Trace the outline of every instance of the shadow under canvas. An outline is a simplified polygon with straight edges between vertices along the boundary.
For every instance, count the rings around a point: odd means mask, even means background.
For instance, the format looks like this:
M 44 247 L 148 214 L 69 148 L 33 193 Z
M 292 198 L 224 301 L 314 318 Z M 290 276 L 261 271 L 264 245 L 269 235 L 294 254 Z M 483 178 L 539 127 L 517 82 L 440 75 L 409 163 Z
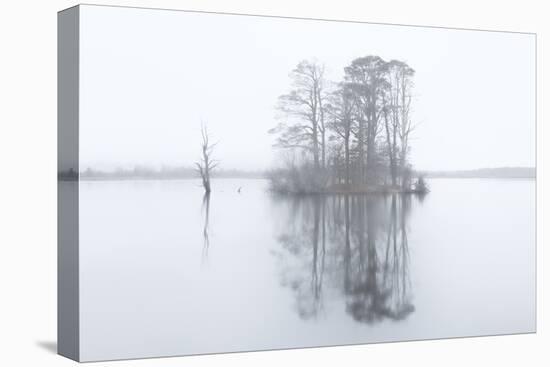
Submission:
M 37 341 L 36 344 L 39 347 L 47 351 L 48 352 L 55 354 L 57 354 L 57 342 L 53 341 Z

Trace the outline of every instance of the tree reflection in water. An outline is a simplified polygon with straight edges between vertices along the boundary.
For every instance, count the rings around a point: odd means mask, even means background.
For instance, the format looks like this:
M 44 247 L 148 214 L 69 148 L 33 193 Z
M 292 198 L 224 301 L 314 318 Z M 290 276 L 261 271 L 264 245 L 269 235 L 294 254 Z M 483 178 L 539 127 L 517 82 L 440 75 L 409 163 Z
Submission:
M 288 232 L 282 233 L 278 238 L 288 256 L 288 263 L 294 263 L 289 269 L 289 273 L 282 274 L 290 276 L 283 278 L 283 283 L 293 289 L 296 295 L 297 309 L 301 317 L 309 318 L 318 314 L 322 308 L 322 294 L 323 276 L 325 269 L 326 243 L 326 202 L 311 197 L 301 199 L 294 198 L 287 202 L 289 214 Z M 309 218 L 309 220 L 293 220 L 299 218 Z M 280 255 L 285 257 L 285 253 Z
M 202 209 L 204 213 L 203 230 L 203 238 L 202 261 L 206 261 L 210 244 L 209 237 L 209 223 L 210 201 L 210 193 L 208 192 L 203 195 Z
M 277 239 L 283 248 L 276 253 L 280 257 L 282 284 L 292 289 L 296 302 L 295 306 L 301 318 L 308 319 L 318 317 L 323 310 L 324 289 L 329 289 L 332 297 L 336 296 L 343 299 L 346 311 L 358 322 L 369 323 L 379 322 L 385 319 L 402 320 L 414 311 L 409 272 L 409 256 L 407 232 L 407 220 L 411 206 L 411 195 L 393 194 L 384 196 L 376 195 L 306 196 L 278 197 L 274 200 L 283 211 L 286 220 L 279 229 Z

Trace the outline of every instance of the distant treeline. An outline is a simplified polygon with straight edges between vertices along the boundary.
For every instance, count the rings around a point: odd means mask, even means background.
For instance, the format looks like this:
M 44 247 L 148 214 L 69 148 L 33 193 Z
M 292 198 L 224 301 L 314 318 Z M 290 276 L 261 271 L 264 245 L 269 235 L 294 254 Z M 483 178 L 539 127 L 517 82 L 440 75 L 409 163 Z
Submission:
M 497 168 L 484 168 L 471 170 L 449 171 L 427 171 L 422 173 L 427 177 L 432 178 L 532 178 L 536 178 L 536 168 L 532 167 L 501 167 Z
M 80 179 L 85 180 L 116 180 L 153 179 L 157 180 L 162 179 L 196 179 L 200 177 L 196 169 L 188 167 L 174 167 L 157 169 L 142 167 L 136 167 L 129 169 L 118 169 L 110 171 L 106 171 L 88 168 L 80 173 Z M 429 178 L 527 178 L 532 179 L 536 178 L 536 169 L 533 167 L 501 167 L 497 168 L 483 168 L 471 170 L 447 171 L 421 171 L 412 174 Z M 232 169 L 225 170 L 217 170 L 213 172 L 213 177 L 220 178 L 269 178 L 277 172 L 257 171 L 248 171 Z M 69 181 L 78 180 L 78 174 L 73 169 L 66 171 L 59 171 L 58 176 L 59 180 L 64 181 Z
M 146 167 L 136 167 L 128 169 L 121 168 L 110 171 L 106 171 L 88 168 L 80 173 L 80 180 L 106 180 L 143 179 L 141 180 L 152 179 L 156 180 L 163 179 L 196 179 L 200 177 L 195 168 L 187 167 L 164 167 L 157 169 Z M 245 171 L 233 169 L 224 170 L 220 169 L 212 173 L 212 176 L 218 178 L 262 178 L 266 176 L 265 172 L 261 171 Z

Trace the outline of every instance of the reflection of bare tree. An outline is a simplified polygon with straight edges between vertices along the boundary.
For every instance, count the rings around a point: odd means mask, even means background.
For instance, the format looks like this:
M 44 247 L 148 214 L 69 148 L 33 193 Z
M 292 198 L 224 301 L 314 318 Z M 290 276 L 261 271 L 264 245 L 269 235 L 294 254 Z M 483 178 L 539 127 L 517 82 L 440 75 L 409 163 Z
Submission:
M 395 194 L 390 196 L 333 196 L 328 198 L 323 196 L 295 197 L 291 199 L 281 198 L 288 220 L 278 238 L 284 250 L 281 256 L 283 263 L 283 283 L 294 291 L 299 315 L 303 318 L 315 317 L 322 308 L 323 300 L 323 289 L 332 289 L 331 295 L 339 295 L 345 304 L 346 311 L 358 322 L 371 323 L 386 319 L 399 320 L 406 318 L 414 309 L 411 298 L 411 288 L 409 272 L 409 256 L 407 232 L 407 219 L 410 208 L 410 196 Z
M 381 202 L 374 203 L 371 198 L 367 198 L 366 208 L 367 212 L 367 251 L 366 267 L 360 266 L 348 293 L 347 309 L 356 320 L 369 323 L 385 319 L 402 320 L 415 309 L 411 302 L 410 294 L 409 257 L 406 220 L 410 206 L 410 196 L 402 195 L 391 195 L 389 213 L 384 215 L 388 220 L 382 224 L 385 232 L 383 236 L 378 236 L 377 230 L 379 226 L 375 221 L 382 212 L 375 207 Z M 382 249 L 384 254 L 382 264 L 379 258 Z
M 203 262 L 208 256 L 208 252 L 210 243 L 209 238 L 209 222 L 210 200 L 210 193 L 206 192 L 203 197 L 202 209 L 204 212 L 203 238 L 203 247 L 202 254 Z
M 350 270 L 350 283 L 346 292 L 346 309 L 356 320 L 366 322 L 371 322 L 386 315 L 385 295 L 380 286 L 379 277 L 379 270 L 378 255 L 376 246 L 377 234 L 376 211 L 374 205 L 379 204 L 372 197 L 364 196 L 354 198 L 352 210 L 356 213 L 357 223 L 355 234 L 357 238 L 356 253 L 356 261 Z
M 386 249 L 384 258 L 383 273 L 383 284 L 384 288 L 389 290 L 389 298 L 388 302 L 393 317 L 398 319 L 405 316 L 414 309 L 408 297 L 408 291 L 410 287 L 409 271 L 408 270 L 409 257 L 406 222 L 406 212 L 408 209 L 407 198 L 401 195 L 400 226 L 398 229 L 397 200 L 396 195 L 392 195 L 391 199 L 390 218 L 386 241 Z
M 313 250 L 311 283 L 311 287 L 316 305 L 320 305 L 320 301 L 322 292 L 322 286 L 325 262 L 326 246 L 326 236 L 325 213 L 325 205 L 316 199 L 314 202 L 314 212 L 315 218 L 314 223 L 314 227 L 312 235 L 312 244 Z M 319 235 L 321 235 L 321 239 L 319 242 Z
M 288 204 L 289 213 L 286 233 L 281 234 L 278 239 L 286 253 L 291 254 L 294 261 L 290 261 L 283 272 L 283 283 L 291 288 L 295 294 L 297 311 L 302 318 L 313 318 L 322 310 L 322 289 L 325 267 L 326 245 L 326 209 L 324 203 L 310 196 L 310 198 L 291 200 Z M 302 221 L 303 217 L 312 218 L 308 221 Z

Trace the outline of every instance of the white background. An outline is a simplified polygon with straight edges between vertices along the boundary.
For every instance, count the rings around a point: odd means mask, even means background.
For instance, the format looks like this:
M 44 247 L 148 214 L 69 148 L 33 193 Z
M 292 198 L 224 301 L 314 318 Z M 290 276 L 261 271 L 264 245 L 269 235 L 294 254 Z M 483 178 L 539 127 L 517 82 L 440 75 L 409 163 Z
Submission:
M 77 3 L 71 1 L 11 1 L 0 2 L 0 176 L 0 328 L 0 366 L 67 366 L 75 363 L 51 352 L 56 335 L 56 12 Z M 131 366 L 203 366 L 314 365 L 318 366 L 349 365 L 467 366 L 488 365 L 548 365 L 543 360 L 549 356 L 550 330 L 543 308 L 547 297 L 543 289 L 547 280 L 542 264 L 547 256 L 543 247 L 544 217 L 543 210 L 548 204 L 541 191 L 545 181 L 545 172 L 542 141 L 549 138 L 543 126 L 543 88 L 549 84 L 542 64 L 549 54 L 543 43 L 550 31 L 544 2 L 527 0 L 510 2 L 486 0 L 439 1 L 417 0 L 354 1 L 274 0 L 264 1 L 242 0 L 136 1 L 97 1 L 95 3 L 305 17 L 532 32 L 538 33 L 538 232 L 538 333 L 529 335 L 475 338 L 284 351 L 157 359 L 103 363 L 96 365 Z M 495 309 L 499 305 L 486 305 Z

